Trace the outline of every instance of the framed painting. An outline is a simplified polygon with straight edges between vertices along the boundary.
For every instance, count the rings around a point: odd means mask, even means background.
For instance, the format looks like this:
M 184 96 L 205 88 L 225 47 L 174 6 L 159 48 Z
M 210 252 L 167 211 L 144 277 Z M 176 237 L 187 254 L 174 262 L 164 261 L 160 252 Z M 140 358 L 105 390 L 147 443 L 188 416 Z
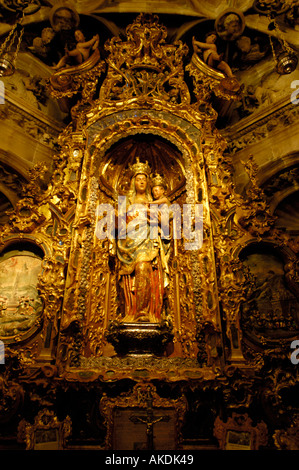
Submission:
M 257 450 L 262 446 L 266 446 L 268 439 L 268 432 L 266 424 L 262 421 L 255 426 L 252 425 L 252 421 L 248 414 L 240 414 L 233 412 L 231 417 L 228 418 L 226 422 L 222 421 L 218 416 L 216 419 L 214 425 L 214 435 L 218 441 L 220 449 L 225 450 Z
M 38 291 L 38 284 L 39 278 L 42 268 L 42 258 L 32 251 L 22 250 L 12 250 L 0 255 L 0 336 L 1 340 L 7 343 L 25 339 L 32 335 L 38 328 L 40 324 L 40 318 L 43 311 L 43 303 Z

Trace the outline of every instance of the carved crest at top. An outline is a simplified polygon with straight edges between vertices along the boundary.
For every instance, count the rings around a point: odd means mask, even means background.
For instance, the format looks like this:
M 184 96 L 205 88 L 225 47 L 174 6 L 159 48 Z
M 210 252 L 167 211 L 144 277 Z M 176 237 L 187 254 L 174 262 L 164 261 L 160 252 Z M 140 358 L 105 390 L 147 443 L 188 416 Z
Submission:
M 184 79 L 183 59 L 188 52 L 188 47 L 180 41 L 170 44 L 166 44 L 167 30 L 163 25 L 159 24 L 157 16 L 140 14 L 132 24 L 126 28 L 127 40 L 123 42 L 119 37 L 115 37 L 106 43 L 105 47 L 109 52 L 107 76 L 102 86 L 100 98 L 114 100 L 151 96 L 175 103 L 190 103 L 189 91 Z
M 120 66 L 125 62 L 130 68 L 142 68 L 146 67 L 154 69 L 158 71 L 161 70 L 160 63 L 164 57 L 163 48 L 167 34 L 166 28 L 158 23 L 158 17 L 140 14 L 133 23 L 126 28 L 127 38 L 128 40 L 122 43 L 119 52 L 117 45 L 114 49 L 115 40 L 118 41 L 118 38 L 114 38 L 107 44 L 106 48 L 111 51 L 110 61 L 114 60 Z
M 77 94 L 78 102 L 72 109 L 72 115 L 76 120 L 85 119 L 86 107 L 100 109 L 103 116 L 105 108 L 110 112 L 111 106 L 124 107 L 129 107 L 137 103 L 142 106 L 152 106 L 155 102 L 158 106 L 183 107 L 195 107 L 203 103 L 209 103 L 212 93 L 226 100 L 237 99 L 240 90 L 240 86 L 235 77 L 227 77 L 224 73 L 214 69 L 201 60 L 194 49 L 191 61 L 187 56 L 189 52 L 188 46 L 180 40 L 170 43 L 167 39 L 167 30 L 165 26 L 159 23 L 158 15 L 145 14 L 141 13 L 126 29 L 126 38 L 116 36 L 106 41 L 104 47 L 109 55 L 101 60 L 99 51 L 95 51 L 89 58 L 79 65 L 59 68 L 51 77 L 51 94 L 65 105 L 65 100 Z M 83 116 L 77 118 L 83 108 Z M 189 75 L 188 84 L 185 80 L 187 74 Z

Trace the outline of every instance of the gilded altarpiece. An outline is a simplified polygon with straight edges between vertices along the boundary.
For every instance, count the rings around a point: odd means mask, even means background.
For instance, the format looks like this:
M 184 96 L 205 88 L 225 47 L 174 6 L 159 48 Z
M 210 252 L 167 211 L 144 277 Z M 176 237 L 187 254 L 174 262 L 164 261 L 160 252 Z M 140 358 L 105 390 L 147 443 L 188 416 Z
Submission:
M 68 150 L 69 163 L 75 158 L 81 171 L 66 282 L 58 350 L 59 362 L 72 378 L 76 368 L 92 370 L 91 374 L 117 378 L 133 376 L 141 365 L 149 377 L 163 377 L 171 371 L 173 377 L 184 375 L 184 370 L 195 377 L 203 375 L 197 359 L 203 364 L 220 366 L 219 350 L 223 350 L 210 202 L 212 194 L 215 199 L 226 171 L 223 164 L 220 177 L 218 164 L 226 145 L 214 126 L 216 114 L 208 102 L 211 92 L 226 100 L 237 99 L 239 86 L 235 79 L 227 79 L 224 75 L 205 66 L 195 54 L 186 68 L 185 64 L 188 48 L 180 41 L 170 45 L 166 41 L 167 32 L 156 17 L 141 15 L 127 29 L 127 39 L 113 38 L 104 45 L 109 54 L 105 63 L 92 64 L 86 81 L 82 75 L 82 99 L 71 109 L 73 122 L 61 136 L 62 147 Z M 202 229 L 197 245 L 186 249 L 188 240 L 183 236 L 171 241 L 169 260 L 169 283 L 160 318 L 152 332 L 152 325 L 146 321 L 124 326 L 124 305 L 119 273 L 120 267 L 116 252 L 117 239 L 97 236 L 99 206 L 112 207 L 117 212 L 118 197 L 127 195 L 130 182 L 130 170 L 137 161 L 149 165 L 152 174 L 161 174 L 167 183 L 167 196 L 171 204 L 190 207 L 194 227 L 196 205 L 202 206 L 201 221 Z M 78 93 L 78 80 L 73 70 L 68 82 L 65 78 L 66 71 L 57 71 L 51 80 L 52 94 L 60 100 Z M 159 355 L 155 349 L 128 351 L 121 346 L 132 341 L 142 344 L 154 342 L 160 341 Z M 100 69 L 103 73 L 99 95 L 94 94 Z M 187 72 L 194 88 L 190 91 L 185 80 Z M 213 376 L 212 368 L 207 368 L 204 374 Z
M 183 421 L 195 422 L 194 430 L 207 425 L 197 416 L 208 416 L 209 425 L 213 424 L 218 447 L 241 445 L 252 446 L 248 435 L 256 429 L 251 424 L 250 410 L 263 408 L 280 415 L 283 391 L 298 384 L 288 357 L 290 341 L 298 334 L 298 251 L 291 236 L 277 225 L 268 200 L 280 181 L 265 178 L 261 185 L 253 155 L 244 165 L 249 182 L 241 195 L 234 188 L 234 167 L 226 142 L 216 127 L 217 114 L 211 102 L 229 103 L 240 98 L 241 90 L 238 81 L 209 66 L 182 41 L 169 42 L 166 29 L 156 16 L 140 14 L 126 29 L 126 36 L 109 38 L 104 44 L 105 58 L 97 50 L 82 64 L 55 70 L 49 82 L 49 91 L 71 118 L 58 140 L 59 146 L 51 170 L 41 163 L 30 171 L 30 181 L 18 189 L 20 198 L 0 233 L 1 294 L 0 339 L 5 344 L 6 370 L 1 383 L 0 423 L 5 423 L 17 413 L 25 397 L 32 407 L 35 401 L 43 412 L 31 423 L 21 421 L 19 431 L 28 448 L 34 447 L 34 432 L 40 428 L 55 437 L 64 422 L 69 437 L 72 417 L 63 416 L 68 421 L 60 421 L 52 409 L 77 387 L 84 397 L 86 382 L 86 403 L 94 396 L 105 428 L 100 445 L 109 448 L 127 445 L 122 431 L 129 422 L 138 449 L 155 445 L 153 429 L 176 449 L 183 445 Z M 127 320 L 126 309 L 128 305 L 118 252 L 119 226 L 115 227 L 111 236 L 99 237 L 99 227 L 109 212 L 117 216 L 120 198 L 128 196 L 133 178 L 146 175 L 146 185 L 157 174 L 164 179 L 167 200 L 184 214 L 184 207 L 190 207 L 192 232 L 195 225 L 196 208 L 201 207 L 198 245 L 192 244 L 183 230 L 179 238 L 170 237 L 167 254 L 167 283 L 157 319 Z M 277 430 L 274 440 L 277 447 L 293 446 L 292 430 Z M 263 423 L 260 446 L 266 446 L 266 427 Z M 227 416 L 240 407 L 240 413 L 234 423 Z M 142 391 L 151 391 L 151 401 L 147 400 Z M 138 440 L 137 429 L 142 429 L 143 439 Z M 143 171 L 133 171 L 137 164 Z M 62 437 L 61 447 L 68 445 Z M 22 371 L 21 380 L 15 371 Z M 39 396 L 38 386 L 44 387 Z M 18 267 L 12 275 L 12 266 Z
M 167 44 L 167 31 L 156 16 L 140 15 L 126 30 L 126 40 L 114 37 L 106 42 L 107 59 L 103 60 L 96 54 L 79 66 L 66 67 L 54 73 L 49 83 L 50 91 L 64 109 L 68 105 L 72 121 L 59 136 L 60 152 L 55 156 L 53 175 L 49 181 L 47 169 L 41 165 L 32 170 L 31 182 L 24 187 L 23 196 L 1 235 L 2 247 L 27 242 L 40 249 L 43 264 L 36 287 L 45 308 L 38 319 L 42 332 L 36 343 L 30 344 L 32 361 L 36 355 L 42 360 L 54 357 L 59 370 L 71 378 L 78 377 L 76 369 L 91 377 L 134 377 L 141 365 L 147 377 L 180 377 L 186 374 L 196 377 L 213 377 L 215 368 L 222 366 L 224 348 L 219 300 L 231 282 L 231 272 L 224 277 L 219 291 L 215 251 L 219 242 L 222 250 L 227 241 L 216 236 L 222 214 L 229 221 L 235 207 L 229 159 L 223 157 L 226 143 L 214 126 L 217 115 L 210 103 L 211 94 L 227 101 L 238 99 L 240 88 L 237 80 L 207 66 L 195 52 L 190 56 L 187 46 L 181 41 Z M 138 161 L 148 165 L 152 174 L 160 174 L 166 182 L 167 196 L 170 204 L 190 208 L 190 228 L 194 227 L 196 206 L 202 206 L 200 218 L 201 227 L 197 245 L 192 245 L 184 233 L 170 242 L 168 265 L 168 284 L 159 318 L 156 323 L 146 321 L 124 326 L 124 303 L 119 274 L 119 260 L 116 254 L 116 240 L 106 237 L 102 239 L 97 236 L 98 207 L 105 205 L 117 211 L 118 197 L 126 195 L 130 181 L 130 169 Z M 237 311 L 240 292 L 236 290 L 234 297 L 236 307 L 233 311 L 225 306 L 226 296 L 221 301 L 227 314 L 228 335 L 232 334 L 230 324 L 236 333 L 230 355 L 242 358 Z M 135 354 L 128 355 L 122 344 L 131 344 L 131 338 L 136 341 Z M 138 350 L 138 342 L 150 344 L 146 351 Z

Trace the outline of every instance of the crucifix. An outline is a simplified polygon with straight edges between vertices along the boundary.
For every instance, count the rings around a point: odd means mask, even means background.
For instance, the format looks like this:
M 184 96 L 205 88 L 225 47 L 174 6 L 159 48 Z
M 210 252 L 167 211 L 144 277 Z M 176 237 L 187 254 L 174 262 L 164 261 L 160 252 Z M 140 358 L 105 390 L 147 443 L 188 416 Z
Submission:
M 154 416 L 152 403 L 152 399 L 150 397 L 147 402 L 146 414 L 140 416 L 132 415 L 130 418 L 131 421 L 136 424 L 138 423 L 142 423 L 146 424 L 147 446 L 147 450 L 154 450 L 154 438 L 153 427 L 155 423 L 162 422 L 167 422 L 170 420 L 170 416 L 166 415 L 162 416 Z

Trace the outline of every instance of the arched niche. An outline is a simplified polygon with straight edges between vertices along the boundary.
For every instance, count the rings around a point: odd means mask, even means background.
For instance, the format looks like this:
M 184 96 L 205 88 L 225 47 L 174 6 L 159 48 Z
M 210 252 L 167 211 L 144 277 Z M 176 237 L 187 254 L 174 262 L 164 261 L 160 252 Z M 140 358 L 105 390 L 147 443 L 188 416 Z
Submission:
M 183 119 L 164 111 L 135 109 L 115 113 L 92 123 L 87 130 L 87 145 L 81 178 L 79 203 L 77 207 L 77 214 L 87 214 L 88 219 L 78 218 L 78 227 L 74 235 L 73 249 L 69 266 L 75 265 L 78 281 L 75 285 L 75 273 L 68 272 L 69 281 L 64 303 L 64 312 L 61 326 L 65 329 L 75 318 L 74 309 L 68 306 L 78 305 L 78 312 L 84 317 L 85 345 L 84 356 L 105 356 L 110 354 L 106 345 L 105 334 L 111 321 L 118 321 L 122 312 L 122 300 L 119 294 L 117 260 L 113 246 L 107 239 L 99 240 L 95 233 L 97 219 L 93 217 L 99 204 L 111 204 L 116 207 L 118 194 L 125 194 L 129 183 L 127 171 L 137 156 L 143 161 L 147 161 L 154 172 L 161 173 L 167 180 L 169 190 L 168 195 L 172 203 L 195 205 L 202 202 L 203 197 L 207 202 L 207 186 L 202 164 L 203 156 L 200 150 L 201 130 Z M 174 355 L 194 358 L 197 354 L 197 318 L 201 315 L 206 297 L 201 294 L 206 281 L 202 274 L 199 249 L 187 252 L 181 249 L 179 239 L 176 255 L 173 248 L 170 257 L 171 268 L 170 299 L 170 310 L 176 336 Z M 209 206 L 205 204 L 203 217 L 206 225 L 210 224 Z M 210 248 L 209 240 L 204 247 L 207 252 Z M 90 220 L 90 225 L 85 225 L 86 220 Z M 214 310 L 206 314 L 215 315 Z M 84 246 L 80 245 L 84 238 Z M 87 278 L 89 287 L 87 292 Z
M 130 166 L 136 162 L 137 158 L 144 162 L 148 162 L 153 175 L 158 174 L 163 177 L 167 185 L 167 195 L 170 201 L 180 205 L 182 208 L 186 201 L 186 186 L 185 167 L 182 154 L 177 147 L 170 142 L 158 135 L 138 133 L 119 140 L 109 148 L 103 160 L 99 162 L 99 167 L 96 171 L 99 181 L 99 190 L 101 194 L 102 190 L 108 197 L 107 201 L 114 202 L 116 195 L 127 195 L 130 188 L 131 175 Z M 174 277 L 171 276 L 170 290 L 172 290 L 171 299 L 164 301 L 162 317 L 166 318 L 168 309 L 176 310 L 176 316 L 178 323 L 179 309 L 178 302 L 174 302 L 177 286 L 175 286 Z M 178 268 L 178 254 L 181 250 L 181 240 L 176 240 L 176 245 L 172 244 L 169 261 L 171 271 Z M 125 309 L 124 305 L 125 301 L 122 289 L 116 281 L 116 295 L 118 300 L 118 304 L 116 308 L 117 318 L 121 318 L 123 316 Z M 187 278 L 187 272 L 182 275 L 186 289 L 186 293 L 192 290 Z M 116 278 L 118 280 L 118 266 L 117 257 L 114 257 Z M 95 166 L 97 167 L 98 160 L 95 154 Z M 111 316 L 107 319 L 111 321 Z M 110 256 L 110 264 L 112 259 Z M 112 301 L 109 305 L 113 305 Z
M 191 185 L 189 180 L 189 189 L 186 183 L 186 173 L 191 168 L 190 161 L 186 163 L 180 149 L 169 140 L 152 131 L 147 133 L 139 132 L 120 138 L 109 147 L 103 155 L 102 146 L 93 151 L 93 173 L 98 183 L 98 201 L 111 204 L 116 207 L 118 195 L 127 195 L 131 181 L 130 166 L 135 163 L 137 158 L 144 162 L 148 162 L 153 174 L 161 174 L 167 183 L 167 195 L 171 201 L 177 203 L 182 207 L 186 202 Z M 99 312 L 101 294 L 107 293 L 102 299 L 101 305 L 106 307 L 102 308 L 104 320 L 103 324 L 104 329 L 114 320 L 120 321 L 124 317 L 125 307 L 125 300 L 123 290 L 119 282 L 119 265 L 116 253 L 116 246 L 111 242 L 109 250 L 104 241 L 96 240 L 93 249 L 93 254 L 95 262 L 93 268 L 93 279 L 92 283 L 98 293 L 97 301 L 95 297 L 91 300 L 90 319 L 96 318 L 95 311 Z M 181 240 L 176 240 L 176 246 L 172 245 L 169 261 L 170 267 L 170 281 L 166 298 L 163 303 L 162 318 L 167 318 L 170 313 L 175 330 L 179 329 L 182 336 L 191 329 L 190 337 L 195 335 L 196 328 L 194 307 L 190 300 L 193 295 L 192 270 L 188 253 L 185 253 L 185 260 L 182 259 L 183 253 Z M 189 350 L 196 350 L 195 339 Z M 169 354 L 173 353 L 173 346 L 169 345 Z M 189 259 L 189 271 L 185 264 Z M 177 343 L 176 354 L 180 348 Z
M 112 146 L 123 140 L 138 136 L 148 136 L 149 141 L 153 141 L 156 139 L 163 141 L 175 149 L 185 170 L 187 197 L 189 198 L 188 202 L 193 203 L 198 201 L 198 189 L 195 177 L 198 173 L 197 166 L 203 163 L 200 145 L 202 133 L 202 130 L 185 120 L 166 111 L 135 109 L 112 114 L 101 119 L 96 120 L 96 116 L 91 119 L 90 124 L 87 130 L 87 147 L 93 167 L 93 174 L 98 176 L 97 169 L 102 162 L 106 160 Z M 85 161 L 89 164 L 89 158 Z M 200 179 L 204 178 L 203 174 Z
M 151 168 L 153 174 L 158 173 L 167 180 L 168 197 L 175 197 L 183 191 L 186 183 L 185 170 L 181 153 L 172 143 L 159 136 L 151 134 L 137 134 L 121 139 L 110 147 L 105 156 L 104 161 L 100 162 L 95 159 L 95 166 L 98 167 L 98 175 L 100 182 L 108 193 L 112 195 L 117 194 L 124 194 L 128 193 L 130 181 L 128 173 L 129 166 L 133 164 L 138 157 L 142 161 L 147 161 Z
M 44 255 L 43 249 L 31 241 L 25 240 L 19 241 L 11 240 L 0 253 L 0 339 L 6 343 L 12 344 L 25 341 L 29 339 L 40 330 L 43 310 L 43 302 L 38 289 L 39 277 L 42 272 L 42 266 Z
M 273 244 L 262 242 L 258 243 L 251 243 L 240 252 L 239 257 L 243 265 L 243 273 L 245 277 L 245 299 L 241 304 L 240 323 L 244 344 L 256 350 L 261 350 L 273 347 L 277 347 L 290 343 L 291 339 L 299 335 L 299 295 L 290 281 L 288 272 L 291 260 L 289 254 Z

